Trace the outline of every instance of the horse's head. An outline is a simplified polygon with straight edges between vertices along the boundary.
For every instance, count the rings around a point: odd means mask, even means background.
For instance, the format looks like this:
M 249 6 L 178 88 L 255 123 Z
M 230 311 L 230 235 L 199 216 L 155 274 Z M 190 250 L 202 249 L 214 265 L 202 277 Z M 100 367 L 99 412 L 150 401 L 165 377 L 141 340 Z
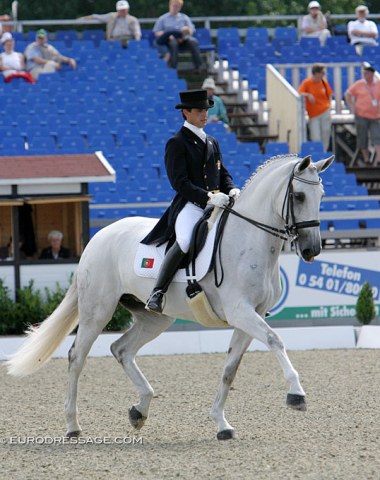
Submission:
M 296 249 L 298 255 L 305 261 L 312 262 L 321 250 L 320 224 L 319 217 L 320 203 L 324 192 L 320 179 L 319 174 L 328 168 L 334 159 L 334 155 L 329 158 L 313 163 L 309 155 L 296 164 L 290 179 L 283 207 L 283 214 L 286 221 L 289 233 L 295 237 Z

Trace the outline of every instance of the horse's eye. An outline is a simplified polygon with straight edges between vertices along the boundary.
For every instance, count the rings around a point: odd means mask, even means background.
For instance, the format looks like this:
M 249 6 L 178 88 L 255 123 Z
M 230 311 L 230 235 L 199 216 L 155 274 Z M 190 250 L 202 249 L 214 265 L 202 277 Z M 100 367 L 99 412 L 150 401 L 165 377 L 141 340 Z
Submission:
M 302 202 L 305 200 L 305 194 L 302 192 L 295 192 L 294 195 L 294 197 L 297 201 Z

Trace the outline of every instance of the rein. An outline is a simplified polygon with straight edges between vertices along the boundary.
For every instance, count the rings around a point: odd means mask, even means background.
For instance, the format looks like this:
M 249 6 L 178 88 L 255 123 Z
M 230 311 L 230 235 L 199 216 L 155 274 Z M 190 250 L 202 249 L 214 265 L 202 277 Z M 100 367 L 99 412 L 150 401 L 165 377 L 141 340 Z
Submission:
M 216 234 L 216 238 L 210 268 L 214 270 L 215 287 L 219 287 L 222 283 L 224 278 L 224 273 L 222 264 L 220 247 L 225 225 L 229 214 L 233 214 L 258 228 L 274 236 L 283 240 L 292 242 L 297 241 L 299 234 L 297 230 L 320 226 L 320 220 L 312 220 L 300 222 L 296 222 L 294 211 L 294 198 L 296 194 L 294 194 L 292 181 L 295 180 L 311 185 L 318 185 L 322 182 L 320 177 L 318 181 L 308 180 L 295 175 L 295 169 L 298 164 L 296 164 L 293 169 L 289 179 L 283 203 L 281 215 L 285 223 L 284 229 L 279 229 L 247 217 L 237 212 L 232 208 L 235 200 L 231 199 L 229 206 L 222 207 L 224 211 L 220 220 Z M 216 269 L 216 256 L 218 253 L 219 262 L 221 269 L 221 277 L 218 281 Z M 291 220 L 291 225 L 288 224 Z

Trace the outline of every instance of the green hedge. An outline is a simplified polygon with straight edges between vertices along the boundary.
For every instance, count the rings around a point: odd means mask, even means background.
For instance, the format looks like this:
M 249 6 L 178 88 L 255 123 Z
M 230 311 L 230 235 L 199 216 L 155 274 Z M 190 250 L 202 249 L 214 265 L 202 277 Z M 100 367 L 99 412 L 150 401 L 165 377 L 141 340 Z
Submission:
M 45 295 L 43 296 L 40 290 L 35 289 L 33 281 L 30 281 L 29 285 L 18 290 L 16 295 L 17 301 L 15 302 L 10 298 L 9 291 L 0 278 L 0 335 L 15 335 L 22 334 L 30 324 L 33 325 L 41 322 L 49 316 L 62 300 L 66 292 L 57 282 L 55 290 L 44 289 Z M 131 314 L 120 305 L 119 305 L 116 310 L 111 321 L 107 325 L 104 330 L 109 331 L 118 331 L 125 330 L 132 322 Z

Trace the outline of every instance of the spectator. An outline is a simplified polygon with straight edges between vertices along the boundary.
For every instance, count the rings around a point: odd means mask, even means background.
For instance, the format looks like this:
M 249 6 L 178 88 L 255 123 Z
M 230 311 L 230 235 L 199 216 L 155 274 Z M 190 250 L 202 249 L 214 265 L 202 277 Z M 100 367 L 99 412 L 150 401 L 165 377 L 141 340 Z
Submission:
M 348 22 L 347 31 L 351 44 L 356 46 L 356 50 L 359 56 L 362 54 L 362 50 L 364 45 L 377 45 L 378 32 L 377 25 L 372 21 L 367 20 L 367 16 L 369 12 L 368 8 L 364 5 L 359 5 L 355 10 L 357 18 L 356 20 Z
M 355 115 L 355 119 L 357 134 L 357 148 L 361 151 L 364 162 L 368 165 L 370 164 L 368 147 L 369 143 L 368 132 L 370 135 L 371 141 L 375 148 L 377 163 L 380 164 L 380 116 L 379 112 L 380 98 L 380 81 L 375 74 L 375 68 L 367 63 L 363 68 L 363 78 L 357 81 L 346 90 L 345 95 L 346 101 L 351 111 Z
M 308 5 L 309 14 L 304 16 L 302 20 L 301 28 L 302 32 L 302 37 L 318 37 L 320 41 L 321 46 L 324 46 L 327 38 L 331 36 L 331 34 L 327 27 L 327 21 L 320 9 L 321 7 L 318 1 L 312 0 Z
M 13 27 L 12 26 L 11 24 L 1 24 L 1 22 L 8 22 L 12 21 L 12 17 L 6 14 L 2 15 L 0 15 L 0 35 L 5 32 L 11 32 Z
M 29 72 L 25 72 L 25 59 L 23 54 L 14 51 L 14 45 L 15 43 L 11 33 L 5 32 L 2 36 L 0 42 L 4 50 L 0 55 L 0 71 L 1 71 L 5 81 L 8 83 L 14 78 L 23 78 L 30 83 L 34 83 L 33 79 Z
M 323 143 L 324 151 L 327 151 L 330 143 L 331 125 L 331 118 L 330 103 L 333 92 L 327 80 L 322 79 L 325 75 L 325 67 L 319 63 L 312 66 L 312 76 L 304 80 L 299 87 L 298 91 L 302 96 L 306 97 L 306 109 L 309 119 L 309 133 L 311 141 L 318 141 Z
M 63 234 L 58 230 L 51 230 L 48 235 L 48 239 L 50 246 L 42 250 L 39 259 L 63 259 L 71 257 L 70 250 L 62 246 Z
M 210 77 L 205 79 L 202 85 L 202 89 L 206 89 L 207 93 L 208 99 L 214 102 L 214 106 L 208 109 L 208 123 L 213 123 L 221 121 L 228 127 L 229 121 L 225 106 L 221 98 L 214 94 L 216 87 L 214 79 Z
M 62 63 L 68 64 L 71 68 L 75 69 L 77 65 L 74 59 L 63 55 L 54 47 L 48 43 L 48 38 L 46 30 L 41 29 L 36 32 L 36 41 L 27 46 L 25 52 L 25 56 L 27 61 L 26 66 L 27 71 L 29 71 L 34 80 L 38 80 L 39 74 L 44 74 L 53 73 L 62 68 Z
M 79 18 L 79 20 L 97 20 L 106 24 L 106 38 L 110 41 L 121 41 L 123 47 L 127 47 L 128 40 L 132 39 L 139 40 L 141 39 L 141 29 L 139 21 L 137 18 L 129 14 L 130 5 L 127 0 L 120 0 L 116 2 L 116 12 L 112 12 L 104 14 L 94 14 Z
M 156 39 L 156 43 L 157 49 L 161 57 L 165 60 L 169 67 L 173 68 L 177 68 L 179 50 L 189 50 L 192 55 L 194 67 L 198 72 L 202 66 L 202 61 L 200 53 L 198 41 L 192 36 L 195 31 L 195 27 L 190 18 L 186 15 L 180 12 L 183 5 L 183 0 L 169 0 L 169 11 L 158 18 L 154 25 L 153 29 Z
M 175 197 L 169 207 L 151 232 L 141 242 L 145 244 L 162 244 L 169 240 L 174 242 L 168 251 L 161 266 L 158 278 L 155 286 L 145 308 L 158 313 L 162 312 L 162 303 L 166 292 L 184 256 L 189 250 L 193 229 L 198 220 L 203 216 L 205 208 L 209 205 L 223 207 L 229 203 L 229 196 L 236 198 L 240 195 L 240 189 L 236 188 L 230 174 L 223 164 L 223 160 L 217 140 L 205 133 L 203 129 L 207 123 L 208 109 L 213 106 L 213 102 L 208 99 L 206 90 L 188 90 L 180 93 L 181 103 L 176 105 L 175 109 L 181 109 L 184 123 L 181 129 L 167 142 L 165 150 L 165 167 L 170 182 L 176 193 Z

